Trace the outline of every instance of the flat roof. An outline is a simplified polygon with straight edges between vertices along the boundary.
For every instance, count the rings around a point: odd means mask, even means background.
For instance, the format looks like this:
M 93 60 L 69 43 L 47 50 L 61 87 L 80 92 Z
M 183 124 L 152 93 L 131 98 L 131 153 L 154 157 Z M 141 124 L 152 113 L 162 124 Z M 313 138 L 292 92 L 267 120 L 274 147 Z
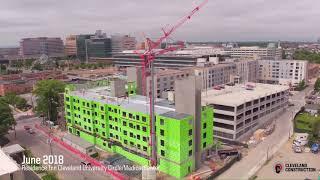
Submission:
M 180 120 L 184 119 L 190 116 L 190 115 L 183 113 L 178 113 L 174 111 L 169 111 L 169 112 L 162 114 L 161 115 L 161 116 L 175 119 Z
M 16 162 L 6 154 L 5 153 L 0 147 L 0 176 L 11 173 L 15 172 L 19 170 L 19 168 Z
M 149 107 L 150 107 L 148 98 L 146 96 L 136 95 L 132 95 L 129 97 L 112 97 L 110 91 L 110 87 L 106 86 L 102 87 L 101 87 L 90 89 L 82 90 L 78 90 L 70 92 L 70 95 L 79 97 L 80 98 L 93 101 L 99 102 L 103 104 L 110 104 L 119 106 L 123 107 L 123 108 L 133 112 L 141 112 L 145 114 L 149 114 Z M 157 99 L 159 98 L 155 99 L 155 113 L 160 115 L 170 111 L 175 111 L 175 107 L 168 101 L 164 99 Z
M 75 144 L 76 144 L 81 147 L 86 149 L 89 148 L 93 147 L 95 145 L 93 144 L 88 142 L 74 135 L 68 133 L 64 135 L 63 138 L 68 140 Z
M 10 146 L 4 147 L 3 146 L 3 150 L 6 154 L 10 154 L 9 155 L 18 153 L 23 152 L 26 150 L 18 144 L 15 144 Z
M 225 86 L 225 89 L 218 90 L 212 89 L 205 91 L 202 92 L 202 105 L 204 106 L 210 104 L 214 104 L 230 106 L 238 106 L 246 102 L 251 101 L 255 99 L 261 98 L 276 93 L 288 90 L 289 88 L 288 86 L 278 85 L 265 84 L 257 83 L 247 83 L 255 87 L 251 90 L 247 90 L 245 84 L 241 84 L 233 86 Z

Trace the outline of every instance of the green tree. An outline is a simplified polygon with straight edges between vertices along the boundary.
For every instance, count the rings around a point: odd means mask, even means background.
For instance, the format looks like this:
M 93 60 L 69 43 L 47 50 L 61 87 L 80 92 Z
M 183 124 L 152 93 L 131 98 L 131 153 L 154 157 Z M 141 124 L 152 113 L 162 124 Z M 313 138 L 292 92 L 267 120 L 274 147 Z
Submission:
M 319 92 L 320 90 L 320 78 L 317 78 L 317 79 L 314 85 L 314 89 Z
M 32 63 L 36 60 L 34 59 L 26 59 L 24 63 L 25 68 L 30 69 L 32 65 Z
M 320 63 L 320 54 L 318 53 L 316 53 L 304 50 L 297 50 L 299 51 L 295 51 L 293 55 L 293 58 L 297 60 L 308 60 L 309 62 L 316 63 Z
M 26 108 L 27 104 L 27 100 L 21 97 L 16 95 L 15 93 L 11 92 L 9 93 L 7 93 L 3 98 L 4 101 L 9 104 L 19 109 L 22 109 Z
M 32 68 L 32 70 L 35 70 L 42 71 L 43 69 L 42 65 L 39 63 L 38 63 L 34 64 L 34 66 Z
M 17 99 L 17 95 L 13 92 L 8 92 L 10 93 L 5 94 L 5 96 L 3 97 L 6 103 L 7 103 L 14 106 Z
M 27 104 L 27 100 L 18 96 L 17 95 L 18 99 L 17 97 L 15 104 L 15 107 L 19 109 L 22 109 L 26 108 Z
M 302 82 L 301 80 L 296 88 L 296 90 L 300 91 L 304 89 L 306 86 L 305 80 L 302 80 Z
M 317 137 L 320 137 L 320 133 L 319 135 L 320 129 L 320 121 L 319 119 L 316 123 L 315 121 L 312 131 L 313 135 Z
M 46 115 L 49 119 L 51 121 L 56 121 L 58 117 L 58 108 L 60 107 L 59 94 L 60 93 L 64 92 L 65 84 L 64 82 L 56 80 L 43 80 L 37 82 L 35 89 L 33 92 L 36 95 L 37 99 L 37 105 L 36 110 L 37 114 L 42 114 Z
M 15 125 L 15 121 L 10 108 L 9 105 L 5 100 L 1 98 L 0 101 L 0 137 L 1 137 L 8 133 L 9 129 L 14 125 Z

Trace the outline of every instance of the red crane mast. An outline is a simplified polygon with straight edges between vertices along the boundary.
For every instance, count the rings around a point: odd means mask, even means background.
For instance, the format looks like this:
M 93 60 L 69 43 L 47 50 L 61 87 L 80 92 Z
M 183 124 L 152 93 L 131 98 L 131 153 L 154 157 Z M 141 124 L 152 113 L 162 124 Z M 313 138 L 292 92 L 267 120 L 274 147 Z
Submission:
M 153 63 L 156 56 L 164 54 L 171 51 L 174 51 L 185 46 L 179 42 L 179 45 L 175 47 L 168 47 L 165 49 L 160 50 L 156 50 L 161 44 L 165 40 L 169 38 L 169 36 L 185 23 L 206 4 L 210 0 L 204 0 L 201 4 L 197 6 L 190 12 L 168 30 L 167 31 L 162 27 L 163 35 L 158 40 L 154 42 L 147 38 L 146 39 L 148 45 L 148 49 L 142 54 L 135 51 L 135 53 L 139 55 L 141 59 L 142 67 L 142 81 L 143 85 L 142 89 L 144 90 L 143 94 L 147 95 L 146 94 L 145 82 L 147 74 L 147 69 L 151 77 L 150 90 L 149 96 L 150 104 L 150 137 L 149 144 L 151 147 L 151 159 L 150 157 L 151 166 L 157 166 L 157 158 L 156 160 L 157 154 L 156 150 L 155 127 L 155 117 L 154 106 L 155 102 L 154 97 L 154 67 Z

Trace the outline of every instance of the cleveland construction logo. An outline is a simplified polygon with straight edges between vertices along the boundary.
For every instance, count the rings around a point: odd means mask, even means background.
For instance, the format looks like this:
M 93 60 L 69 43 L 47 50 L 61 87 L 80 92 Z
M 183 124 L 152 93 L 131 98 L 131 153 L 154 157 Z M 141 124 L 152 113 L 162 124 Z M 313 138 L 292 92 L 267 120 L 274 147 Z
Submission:
M 275 164 L 274 169 L 277 174 L 279 174 L 283 169 L 283 168 L 282 164 L 278 163 L 279 164 Z

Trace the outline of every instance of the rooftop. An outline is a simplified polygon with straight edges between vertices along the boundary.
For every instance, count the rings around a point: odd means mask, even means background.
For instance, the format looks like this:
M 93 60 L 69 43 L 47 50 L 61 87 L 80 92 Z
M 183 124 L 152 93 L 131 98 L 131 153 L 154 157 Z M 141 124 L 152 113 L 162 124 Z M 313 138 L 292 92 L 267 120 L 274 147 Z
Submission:
M 3 150 L 6 154 L 10 154 L 9 155 L 18 153 L 23 152 L 26 150 L 18 144 L 15 144 L 10 146 L 4 147 L 3 146 Z
M 178 113 L 174 111 L 170 111 L 168 112 L 160 115 L 166 117 L 180 120 L 183 119 L 187 118 L 189 115 L 190 117 L 190 115 L 183 113 Z
M 19 170 L 19 168 L 15 161 L 9 157 L 9 156 L 5 154 L 3 150 L 0 147 L 0 163 L 1 161 L 0 168 L 0 176 L 11 173 L 15 172 Z
M 156 71 L 156 75 L 163 76 L 161 75 L 166 75 L 179 74 L 184 72 L 182 70 L 170 69 L 157 69 Z
M 141 112 L 145 114 L 149 114 L 149 101 L 146 96 L 137 95 L 133 95 L 129 97 L 112 97 L 110 91 L 110 87 L 106 86 L 102 87 L 101 87 L 85 90 L 79 90 L 73 91 L 69 94 L 88 100 L 90 100 L 98 102 L 105 104 L 111 104 L 120 106 L 130 111 L 137 112 Z M 175 107 L 168 101 L 164 99 L 155 99 L 155 110 L 156 114 L 163 114 L 171 111 L 175 111 Z
M 230 106 L 238 106 L 246 102 L 263 97 L 276 93 L 284 91 L 289 89 L 289 87 L 288 86 L 278 85 L 262 84 L 258 83 L 252 83 L 250 84 L 253 88 L 250 90 L 246 89 L 246 87 L 244 84 L 240 85 L 230 86 L 225 86 L 225 89 L 217 90 L 213 89 L 206 91 L 202 92 L 202 105 L 212 104 L 216 104 Z

